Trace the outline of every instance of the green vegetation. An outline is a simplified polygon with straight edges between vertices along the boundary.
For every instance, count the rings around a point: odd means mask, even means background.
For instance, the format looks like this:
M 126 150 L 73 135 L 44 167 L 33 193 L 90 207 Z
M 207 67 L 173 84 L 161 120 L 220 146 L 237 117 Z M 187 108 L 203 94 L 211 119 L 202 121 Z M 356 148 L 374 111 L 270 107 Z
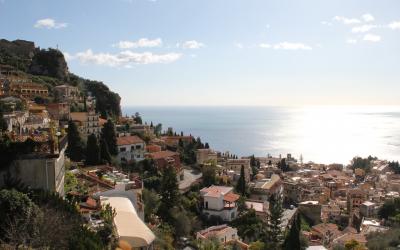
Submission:
M 202 184 L 204 187 L 208 187 L 215 184 L 216 182 L 216 168 L 215 163 L 209 163 L 211 164 L 206 164 L 202 166 Z
M 93 134 L 92 134 L 88 136 L 86 150 L 86 159 L 85 164 L 88 165 L 97 165 L 101 163 L 100 152 L 100 148 L 97 142 L 97 137 Z
M 101 132 L 101 139 L 103 140 L 107 143 L 107 147 L 110 154 L 115 156 L 116 155 L 118 154 L 117 142 L 115 128 L 113 121 L 110 119 L 108 119 L 108 120 L 104 125 Z
M 178 189 L 178 184 L 176 174 L 174 167 L 170 166 L 164 168 L 162 172 L 161 186 L 160 195 L 161 199 L 160 200 L 160 208 L 158 212 L 162 220 L 172 225 L 174 221 L 171 214 L 171 208 L 177 205 L 179 200 L 180 196 Z
M 400 165 L 398 161 L 394 162 L 393 160 L 393 162 L 389 162 L 389 167 L 392 168 L 390 169 L 396 173 L 394 174 L 400 174 Z
M 62 80 L 68 80 L 68 69 L 67 64 L 64 58 L 64 55 L 59 50 L 50 48 L 48 49 L 44 49 L 36 50 L 31 63 L 29 67 L 29 73 L 36 75 L 42 75 L 51 77 L 56 78 Z
M 368 249 L 373 250 L 379 250 L 383 249 L 388 250 L 393 250 L 397 249 L 400 244 L 400 228 L 392 228 L 384 232 L 376 232 L 372 233 L 367 236 L 367 241 L 368 239 L 367 245 Z
M 363 170 L 367 173 L 370 172 L 372 165 L 373 164 L 371 164 L 373 160 L 377 160 L 377 158 L 376 157 L 368 156 L 367 158 L 355 157 L 352 160 L 351 164 L 351 168 L 354 170 L 358 168 L 362 169 Z
M 118 94 L 111 91 L 105 84 L 101 82 L 84 79 L 84 84 L 86 91 L 89 91 L 96 99 L 96 112 L 100 113 L 101 117 L 105 119 L 110 118 L 116 118 L 121 115 L 120 102 L 121 98 Z
M 108 144 L 106 142 L 102 137 L 100 140 L 100 156 L 102 161 L 104 162 L 111 163 L 111 155 L 108 148 Z
M 26 141 L 22 142 L 15 142 L 10 139 L 7 135 L 3 135 L 0 139 L 0 169 L 9 167 L 10 165 L 19 155 L 32 153 L 38 143 L 29 138 Z
M 247 242 L 251 242 L 261 238 L 265 237 L 264 232 L 264 230 L 265 226 L 263 221 L 257 216 L 255 210 L 251 209 L 244 213 L 233 221 L 231 222 L 231 226 L 235 227 L 238 231 L 238 235 L 245 241 Z
M 267 248 L 274 249 L 278 249 L 281 247 L 282 237 L 282 233 L 281 228 L 280 226 L 282 221 L 283 211 L 281 197 L 277 196 L 278 197 L 272 196 L 271 195 L 269 202 L 269 214 L 267 222 L 267 226 L 266 239 Z
M 66 153 L 72 161 L 79 161 L 83 160 L 84 156 L 83 151 L 84 153 L 84 144 L 81 138 L 77 127 L 74 122 L 70 121 L 68 123 L 68 135 L 67 133 L 68 141 L 68 145 L 66 151 Z
M 240 176 L 237 182 L 236 187 L 236 191 L 243 196 L 246 196 L 247 192 L 247 187 L 245 177 L 244 166 L 242 165 L 241 167 Z
M 297 214 L 293 221 L 291 226 L 289 230 L 286 235 L 283 245 L 283 249 L 286 250 L 303 250 L 307 248 L 308 244 L 307 245 L 307 240 L 302 237 L 301 232 L 301 218 L 300 214 Z
M 388 225 L 389 224 L 396 224 L 400 226 L 400 198 L 396 198 L 394 199 L 390 199 L 386 201 L 385 202 L 379 210 L 378 212 L 379 218 L 387 220 Z
M 258 159 L 257 160 L 253 154 L 250 158 L 250 163 L 252 170 L 252 178 L 254 178 L 258 173 L 260 166 L 260 161 Z
M 74 205 L 63 199 L 57 195 L 40 190 L 20 191 L 13 189 L 2 189 L 0 192 L 0 212 L 2 215 L 0 219 L 0 248 L 6 248 L 11 247 L 15 249 L 21 248 L 26 249 L 103 249 L 112 243 L 104 244 L 98 232 L 92 232 L 83 226 L 82 218 Z M 113 239 L 108 234 L 106 238 Z M 104 230 L 101 227 L 99 231 Z

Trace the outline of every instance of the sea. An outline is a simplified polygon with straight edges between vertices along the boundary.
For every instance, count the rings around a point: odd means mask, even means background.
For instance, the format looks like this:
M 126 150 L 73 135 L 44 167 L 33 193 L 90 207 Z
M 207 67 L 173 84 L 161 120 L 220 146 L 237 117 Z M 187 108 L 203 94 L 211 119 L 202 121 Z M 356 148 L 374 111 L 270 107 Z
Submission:
M 370 155 L 389 160 L 400 160 L 400 106 L 313 106 L 291 107 L 246 106 L 184 107 L 156 107 L 132 106 L 123 108 L 123 115 L 132 115 L 138 112 L 142 117 L 143 121 L 154 124 L 161 123 L 164 131 L 170 126 L 178 133 L 190 134 L 196 137 L 200 137 L 203 142 L 208 142 L 211 148 L 223 152 L 228 151 L 239 156 L 264 156 L 271 155 L 284 157 L 289 154 L 298 159 L 302 156 L 304 162 L 349 164 L 354 156 L 366 157 Z

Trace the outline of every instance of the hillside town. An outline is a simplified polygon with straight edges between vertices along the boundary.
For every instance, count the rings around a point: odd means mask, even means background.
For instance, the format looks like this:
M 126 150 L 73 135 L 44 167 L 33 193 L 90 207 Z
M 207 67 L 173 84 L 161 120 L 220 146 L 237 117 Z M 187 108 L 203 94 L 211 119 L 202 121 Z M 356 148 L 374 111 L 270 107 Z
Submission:
M 0 67 L 0 125 L 1 129 L 0 208 L 3 217 L 15 217 L 15 221 L 2 218 L 0 249 L 227 249 L 304 249 L 313 250 L 336 249 L 394 249 L 400 247 L 400 168 L 398 162 L 391 162 L 371 156 L 367 158 L 355 157 L 349 165 L 306 162 L 291 155 L 239 156 L 231 152 L 219 152 L 196 136 L 164 127 L 156 121 L 143 121 L 139 113 L 132 115 L 100 113 L 98 95 L 65 79 L 50 88 L 12 66 L 3 64 Z M 15 211 L 24 209 L 19 201 L 23 195 L 27 205 L 41 209 L 45 219 L 42 223 L 54 223 L 54 231 L 61 235 L 70 233 L 62 222 L 67 216 L 58 215 L 54 207 L 67 207 L 65 214 L 77 214 L 79 234 L 92 236 L 77 236 L 74 242 L 63 242 L 41 227 L 34 231 L 38 222 Z M 34 195 L 39 189 L 44 198 Z M 92 243 L 82 243 L 91 237 Z M 53 221 L 52 216 L 61 220 Z

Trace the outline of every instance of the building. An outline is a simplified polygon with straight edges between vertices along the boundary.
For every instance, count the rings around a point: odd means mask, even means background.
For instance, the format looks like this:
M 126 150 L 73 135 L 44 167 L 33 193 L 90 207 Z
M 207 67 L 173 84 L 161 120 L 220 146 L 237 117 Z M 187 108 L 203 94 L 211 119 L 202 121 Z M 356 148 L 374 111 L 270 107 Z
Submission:
M 359 208 L 362 203 L 367 200 L 367 194 L 364 190 L 357 188 L 353 189 L 349 189 L 347 193 L 347 208 L 349 213 L 351 213 L 355 208 Z
M 55 120 L 66 120 L 66 121 L 70 119 L 70 107 L 69 103 L 64 102 L 62 103 L 51 103 L 47 104 L 47 110 L 51 118 Z
M 274 195 L 279 195 L 283 193 L 283 182 L 280 177 L 276 174 L 272 174 L 271 178 L 270 179 L 266 179 L 259 181 L 256 182 L 254 188 L 253 187 L 253 192 L 251 196 L 254 199 L 268 201 L 271 196 Z
M 249 249 L 249 246 L 241 241 L 238 236 L 237 233 L 237 229 L 229 226 L 225 224 L 221 225 L 215 226 L 212 226 L 206 229 L 200 231 L 196 233 L 196 239 L 200 240 L 200 242 L 202 242 L 208 240 L 217 239 L 220 243 L 224 245 L 236 243 L 240 248 L 241 249 Z
M 29 82 L 14 83 L 16 82 L 9 84 L 8 91 L 5 93 L 8 95 L 17 96 L 21 96 L 27 98 L 33 98 L 38 96 L 43 97 L 47 97 L 48 95 L 48 88 L 40 84 Z
M 250 159 L 247 159 L 244 158 L 240 159 L 227 159 L 226 164 L 225 162 L 224 168 L 228 173 L 232 173 L 233 177 L 233 180 L 236 181 L 240 176 L 242 165 L 244 168 L 245 178 L 246 182 L 249 182 L 250 180 L 251 172 Z
M 183 180 L 184 176 L 183 167 L 182 169 L 179 153 L 170 151 L 166 150 L 168 151 L 162 151 L 150 153 L 147 154 L 147 157 L 154 160 L 155 165 L 160 171 L 164 168 L 168 166 L 170 166 L 174 167 L 178 178 L 178 180 Z
M 202 209 L 203 214 L 210 216 L 217 216 L 224 221 L 231 221 L 237 217 L 237 205 L 236 203 L 240 196 L 233 193 L 233 187 L 221 186 L 213 186 L 215 185 L 209 187 L 201 189 L 200 192 L 202 199 L 203 204 Z
M 319 244 L 324 244 L 322 245 L 328 246 L 332 244 L 333 240 L 337 238 L 342 235 L 342 234 L 341 230 L 340 232 L 336 224 L 326 223 L 322 223 L 316 225 L 311 228 L 310 235 L 310 242 Z
M 372 217 L 376 215 L 377 211 L 377 205 L 375 203 L 368 201 L 366 201 L 362 203 L 359 208 L 360 210 L 361 215 L 363 215 L 365 217 Z
M 123 136 L 121 137 L 117 137 L 117 143 L 118 151 L 117 160 L 120 162 L 129 162 L 133 160 L 138 161 L 140 161 L 144 159 L 145 147 L 145 143 L 140 137 L 136 136 Z
M 14 179 L 20 180 L 23 185 L 35 189 L 42 189 L 53 192 L 58 192 L 60 196 L 64 196 L 65 157 L 65 152 L 67 144 L 67 137 L 65 136 L 57 143 L 44 136 L 34 136 L 36 137 L 30 138 L 36 142 L 36 148 L 34 153 L 21 155 L 15 160 L 12 163 L 9 167 L 0 171 L 0 186 L 4 182 L 7 175 Z M 27 137 L 18 137 L 18 141 L 25 141 Z
M 198 149 L 196 152 L 196 160 L 197 164 L 201 165 L 210 161 L 214 161 L 217 162 L 217 153 L 210 149 Z
M 131 178 L 127 178 L 128 176 L 122 173 L 117 172 L 116 170 L 111 173 L 107 173 L 106 178 L 114 180 L 116 182 L 114 188 L 110 190 L 104 191 L 96 194 L 96 197 L 123 197 L 128 198 L 131 203 L 132 203 L 134 207 L 136 212 L 142 221 L 144 221 L 144 205 L 142 196 L 143 184 L 139 177 Z M 114 178 L 111 178 L 113 174 Z
M 64 84 L 63 85 L 59 85 L 54 87 L 54 93 L 60 102 L 70 102 L 79 101 L 81 98 L 80 92 L 78 88 L 77 87 Z
M 191 135 L 187 136 L 179 135 L 176 135 L 172 136 L 162 136 L 161 139 L 164 140 L 165 144 L 168 146 L 172 147 L 176 147 L 179 145 L 179 141 L 180 141 L 185 145 L 186 145 L 193 142 L 194 138 Z
M 301 213 L 310 221 L 314 224 L 320 223 L 321 221 L 321 208 L 322 208 L 318 201 L 306 201 L 299 203 L 298 208 L 300 212 Z
M 70 115 L 71 120 L 77 125 L 78 129 L 79 132 L 85 137 L 89 136 L 90 134 L 94 134 L 99 137 L 100 132 L 99 119 L 99 115 L 95 113 L 95 111 L 91 109 L 87 112 L 71 112 Z
M 102 205 L 108 204 L 115 210 L 116 214 L 114 218 L 114 222 L 120 246 L 128 246 L 132 249 L 152 249 L 155 238 L 154 234 L 146 225 L 141 219 L 138 215 L 136 211 L 134 206 L 129 198 L 116 196 L 100 196 L 100 201 Z

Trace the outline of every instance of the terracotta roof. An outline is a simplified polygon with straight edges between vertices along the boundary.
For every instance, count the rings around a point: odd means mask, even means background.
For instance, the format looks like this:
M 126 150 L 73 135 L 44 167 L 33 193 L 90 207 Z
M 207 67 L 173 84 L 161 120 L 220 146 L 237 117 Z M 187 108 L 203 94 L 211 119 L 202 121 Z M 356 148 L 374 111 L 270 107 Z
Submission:
M 71 120 L 75 121 L 79 121 L 84 122 L 87 120 L 87 112 L 71 112 L 70 114 Z
M 149 156 L 154 159 L 160 159 L 174 156 L 178 155 L 178 153 L 170 151 L 166 150 L 168 151 L 162 151 L 151 153 L 149 153 Z
M 161 151 L 161 147 L 157 145 L 151 144 L 152 145 L 147 145 L 146 148 L 146 150 L 150 153 L 158 152 Z
M 122 137 L 117 137 L 117 144 L 118 146 L 129 145 L 133 144 L 144 143 L 144 142 L 140 137 L 136 136 L 126 136 Z
M 224 196 L 223 200 L 229 202 L 233 202 L 237 201 L 240 197 L 239 195 L 233 193 L 229 193 L 225 195 Z
M 99 118 L 99 125 L 102 126 L 108 121 L 105 119 Z

